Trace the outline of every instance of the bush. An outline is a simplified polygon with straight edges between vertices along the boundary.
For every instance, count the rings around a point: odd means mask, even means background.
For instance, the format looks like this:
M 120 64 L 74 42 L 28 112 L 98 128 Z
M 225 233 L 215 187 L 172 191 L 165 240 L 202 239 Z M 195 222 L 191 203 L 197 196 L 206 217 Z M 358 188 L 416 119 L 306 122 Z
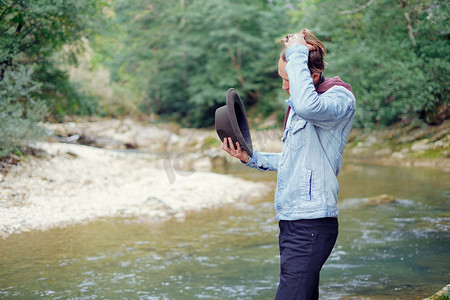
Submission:
M 37 123 L 42 119 L 46 113 L 46 107 L 43 102 L 33 96 L 39 90 L 40 84 L 32 79 L 32 68 L 23 66 L 19 66 L 17 70 L 6 69 L 0 82 L 0 157 L 3 157 L 12 152 L 16 151 L 20 147 L 33 140 L 38 139 L 43 135 L 44 131 Z

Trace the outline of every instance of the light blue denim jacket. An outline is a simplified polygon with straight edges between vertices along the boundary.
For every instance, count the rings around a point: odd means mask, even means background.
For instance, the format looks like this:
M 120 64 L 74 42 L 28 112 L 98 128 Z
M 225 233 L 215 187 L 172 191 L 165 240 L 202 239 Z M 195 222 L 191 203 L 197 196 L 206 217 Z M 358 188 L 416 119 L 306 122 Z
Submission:
M 337 204 L 339 186 L 337 176 L 342 166 L 342 155 L 352 126 L 356 102 L 353 94 L 345 88 L 340 86 L 334 86 L 322 94 L 316 92 L 307 64 L 309 48 L 301 45 L 296 45 L 288 48 L 286 54 L 287 61 L 286 70 L 289 79 L 290 99 L 286 101 L 292 109 L 282 136 L 283 148 L 282 153 L 268 153 L 253 151 L 253 155 L 246 165 L 262 171 L 278 171 L 275 204 L 276 220 L 284 220 L 312 219 L 327 217 L 337 217 L 339 212 Z

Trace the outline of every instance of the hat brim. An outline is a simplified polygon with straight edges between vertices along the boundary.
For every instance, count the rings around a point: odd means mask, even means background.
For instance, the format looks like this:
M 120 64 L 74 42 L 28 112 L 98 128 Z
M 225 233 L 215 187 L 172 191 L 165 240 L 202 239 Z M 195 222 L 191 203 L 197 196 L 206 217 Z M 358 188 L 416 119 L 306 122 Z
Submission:
M 236 142 L 239 142 L 241 148 L 247 152 L 251 158 L 253 151 L 251 137 L 246 112 L 242 102 L 236 90 L 231 88 L 227 91 L 226 102 L 227 104 L 217 109 L 215 113 L 215 125 L 216 131 L 221 141 L 222 141 L 226 138 L 230 137 L 236 146 Z

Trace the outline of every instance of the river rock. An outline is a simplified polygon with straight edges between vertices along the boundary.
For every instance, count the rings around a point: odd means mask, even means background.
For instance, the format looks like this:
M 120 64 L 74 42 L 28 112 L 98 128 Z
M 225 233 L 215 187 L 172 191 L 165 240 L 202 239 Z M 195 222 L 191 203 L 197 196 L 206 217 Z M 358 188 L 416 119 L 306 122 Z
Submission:
M 377 137 L 373 135 L 371 135 L 366 139 L 365 144 L 368 147 L 370 147 L 376 144 L 377 142 Z
M 282 140 L 281 142 L 282 132 L 279 130 L 265 130 L 263 131 L 252 131 L 251 134 L 253 148 L 259 151 L 266 152 L 282 152 Z
M 428 139 L 424 139 L 413 143 L 411 147 L 411 150 L 415 152 L 422 152 L 430 149 L 434 146 L 433 145 L 428 143 L 429 141 Z
M 84 135 L 83 135 L 78 138 L 78 143 L 84 145 L 107 149 L 118 149 L 122 148 L 122 143 L 111 137 L 107 136 Z
M 194 170 L 203 171 L 211 171 L 212 169 L 211 160 L 206 156 L 200 156 L 199 158 L 195 159 L 192 165 L 192 166 Z
M 450 284 L 448 284 L 436 293 L 433 295 L 422 300 L 432 300 L 445 299 L 449 299 L 450 297 Z
M 374 155 L 377 156 L 387 156 L 391 154 L 392 152 L 392 150 L 388 148 L 383 148 L 385 149 L 381 149 L 374 152 Z
M 406 155 L 404 153 L 400 152 L 396 152 L 392 153 L 391 157 L 394 159 L 396 159 L 401 160 L 406 158 Z
M 211 171 L 211 164 L 210 160 L 207 155 L 201 153 L 195 152 L 181 152 L 172 156 L 167 158 L 171 161 L 174 170 L 183 172 L 207 171 Z
M 377 205 L 379 204 L 394 203 L 396 199 L 394 198 L 396 197 L 386 194 L 383 194 L 375 196 L 369 198 L 367 203 L 370 204 Z
M 178 134 L 172 133 L 167 141 L 167 145 L 166 147 L 167 151 L 174 151 L 174 149 L 176 149 L 178 144 L 180 143 L 180 138 Z
M 229 162 L 227 158 L 228 154 L 224 151 L 215 150 L 211 149 L 207 149 L 203 152 L 209 157 L 210 165 L 211 163 L 211 168 L 214 169 L 223 167 L 228 166 Z

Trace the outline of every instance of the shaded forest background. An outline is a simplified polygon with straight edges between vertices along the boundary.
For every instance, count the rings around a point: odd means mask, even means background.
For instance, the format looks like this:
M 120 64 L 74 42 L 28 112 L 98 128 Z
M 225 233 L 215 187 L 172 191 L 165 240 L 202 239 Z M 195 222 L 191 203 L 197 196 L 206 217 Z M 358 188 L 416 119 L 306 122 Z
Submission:
M 69 115 L 96 116 L 154 115 L 164 121 L 176 122 L 186 127 L 208 127 L 213 125 L 215 108 L 224 105 L 226 90 L 230 87 L 236 88 L 244 101 L 250 118 L 263 119 L 274 116 L 280 121 L 284 115 L 286 94 L 282 91 L 277 72 L 277 62 L 281 46 L 279 41 L 285 34 L 309 28 L 324 42 L 327 49 L 325 77 L 338 75 L 353 86 L 358 105 L 355 121 L 355 127 L 372 129 L 397 123 L 438 125 L 449 118 L 450 28 L 449 23 L 450 2 L 442 0 L 305 0 L 301 1 L 275 0 L 134 0 L 0 0 L 0 158 L 44 134 L 38 124 L 42 121 L 63 121 Z

